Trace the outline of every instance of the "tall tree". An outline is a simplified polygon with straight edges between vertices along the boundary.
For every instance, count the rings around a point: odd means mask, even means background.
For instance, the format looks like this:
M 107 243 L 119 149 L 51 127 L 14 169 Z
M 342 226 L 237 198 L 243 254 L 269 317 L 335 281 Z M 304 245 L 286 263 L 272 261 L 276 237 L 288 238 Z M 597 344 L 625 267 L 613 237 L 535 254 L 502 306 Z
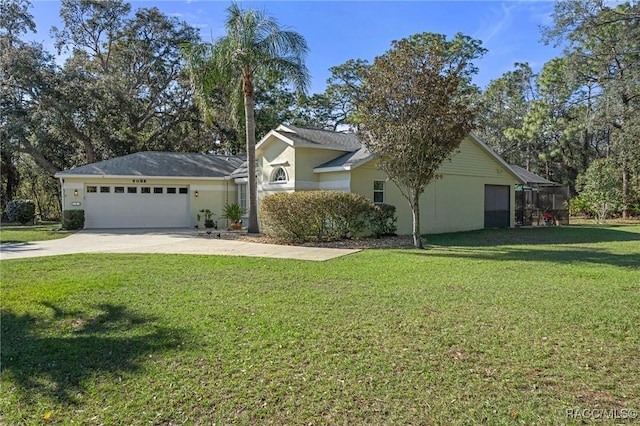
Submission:
M 352 59 L 343 64 L 329 68 L 331 76 L 327 81 L 327 87 L 324 93 L 314 95 L 306 100 L 301 104 L 294 122 L 299 125 L 321 128 L 335 131 L 341 128 L 347 127 L 351 130 L 357 129 L 357 115 L 358 101 L 361 96 L 363 82 L 365 78 L 370 65 L 366 60 Z
M 11 0 L 0 4 L 0 143 L 2 154 L 2 173 L 4 189 L 3 202 L 11 198 L 18 183 L 18 174 L 15 165 L 20 153 L 30 154 L 39 166 L 51 173 L 58 171 L 63 162 L 54 154 L 62 152 L 57 147 L 58 138 L 49 131 L 46 120 L 41 119 L 46 110 L 43 100 L 51 96 L 57 83 L 55 63 L 52 56 L 44 51 L 41 44 L 24 42 L 21 35 L 35 30 L 35 24 L 28 10 L 30 3 L 22 0 Z
M 636 1 L 620 3 L 613 3 L 602 0 L 564 0 L 556 3 L 553 18 L 555 23 L 544 31 L 547 42 L 567 42 L 565 54 L 570 64 L 569 68 L 574 70 L 576 80 L 585 84 L 593 84 L 597 90 L 595 107 L 591 125 L 604 128 L 610 140 L 610 154 L 614 156 L 620 167 L 623 185 L 623 214 L 626 218 L 629 214 L 632 174 L 640 172 L 640 52 L 638 45 L 640 38 L 640 4 Z
M 306 41 L 299 33 L 280 27 L 276 20 L 264 12 L 253 9 L 244 10 L 234 2 L 227 10 L 227 17 L 225 23 L 227 35 L 210 44 L 186 46 L 185 51 L 190 67 L 191 81 L 196 93 L 196 99 L 207 115 L 211 108 L 211 93 L 223 86 L 228 92 L 241 95 L 244 107 L 246 147 L 248 170 L 249 192 L 249 217 L 248 232 L 255 233 L 259 231 L 257 215 L 257 196 L 255 148 L 256 140 L 255 99 L 255 89 L 256 77 L 270 71 L 278 73 L 290 82 L 300 91 L 305 91 L 309 81 L 309 75 L 303 60 L 308 50 Z
M 24 44 L 20 40 L 20 35 L 30 31 L 35 31 L 35 23 L 32 16 L 28 10 L 30 3 L 25 0 L 4 1 L 0 5 L 0 119 L 0 176 L 1 180 L 0 195 L 0 207 L 3 211 L 7 202 L 14 198 L 19 182 L 19 175 L 17 165 L 17 148 L 16 143 L 20 138 L 22 124 L 25 123 L 20 114 L 13 114 L 23 98 L 14 82 L 10 81 L 13 74 L 13 65 L 19 56 L 17 50 Z
M 537 99 L 536 84 L 536 77 L 528 63 L 516 63 L 513 70 L 507 72 L 497 79 L 490 82 L 483 94 L 482 99 L 483 108 L 478 116 L 478 135 L 506 161 L 512 164 L 516 164 L 530 170 L 534 159 L 535 149 L 533 141 L 522 130 L 525 118 L 531 107 L 532 102 Z
M 179 44 L 196 42 L 198 37 L 195 29 L 161 13 L 157 8 L 138 8 L 131 17 L 130 5 L 120 0 L 99 1 L 95 0 L 63 0 L 61 10 L 64 28 L 53 30 L 58 50 L 71 52 L 71 56 L 66 62 L 61 74 L 64 80 L 56 110 L 62 112 L 54 118 L 58 127 L 64 135 L 82 146 L 87 162 L 144 150 L 172 150 L 180 141 L 170 139 L 173 128 L 186 121 L 193 121 L 195 117 L 191 101 L 192 97 L 187 81 L 181 76 L 182 66 Z
M 392 48 L 385 54 L 376 58 L 366 78 L 363 99 L 359 106 L 359 121 L 362 127 L 361 134 L 367 147 L 377 158 L 379 164 L 409 203 L 413 213 L 413 239 L 415 248 L 423 248 L 420 232 L 420 197 L 429 183 L 438 177 L 437 171 L 443 161 L 449 158 L 472 129 L 477 111 L 478 88 L 471 84 L 471 76 L 478 71 L 472 62 L 485 52 L 479 41 L 458 33 L 450 42 L 441 34 L 421 33 L 392 43 Z

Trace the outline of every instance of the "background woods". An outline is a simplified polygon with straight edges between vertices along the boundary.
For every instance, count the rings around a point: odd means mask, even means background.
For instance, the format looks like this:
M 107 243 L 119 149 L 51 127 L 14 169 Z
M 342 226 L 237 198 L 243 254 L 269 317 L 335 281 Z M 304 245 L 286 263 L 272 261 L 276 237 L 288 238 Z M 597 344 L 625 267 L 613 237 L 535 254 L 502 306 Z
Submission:
M 1 209 L 13 198 L 33 199 L 41 219 L 59 218 L 59 184 L 51 175 L 60 170 L 140 151 L 216 152 L 243 153 L 246 149 L 245 108 L 234 100 L 234 93 L 221 85 L 213 85 L 205 95 L 210 108 L 205 120 L 188 72 L 183 46 L 202 44 L 199 30 L 155 8 L 137 8 L 121 0 L 60 1 L 61 25 L 57 28 L 37 28 L 27 0 L 4 0 L 0 5 L 0 141 Z M 563 52 L 535 72 L 533 64 L 519 63 L 483 88 L 474 101 L 478 105 L 474 131 L 509 163 L 516 164 L 554 181 L 569 185 L 574 196 L 586 188 L 613 184 L 616 196 L 614 214 L 626 216 L 639 213 L 640 178 L 640 6 L 637 1 L 611 3 L 598 0 L 565 0 L 557 2 L 549 25 L 541 31 L 542 42 L 562 46 Z M 254 73 L 255 136 L 258 140 L 277 124 L 284 123 L 343 131 L 362 131 L 362 103 L 373 61 L 354 58 L 333 67 L 324 92 L 301 96 L 282 70 L 267 70 Z M 56 47 L 50 51 L 41 44 L 28 41 L 34 31 L 50 33 Z M 591 164 L 602 157 L 615 178 L 598 183 L 601 161 L 590 171 Z M 588 212 L 588 196 L 575 202 L 576 211 Z

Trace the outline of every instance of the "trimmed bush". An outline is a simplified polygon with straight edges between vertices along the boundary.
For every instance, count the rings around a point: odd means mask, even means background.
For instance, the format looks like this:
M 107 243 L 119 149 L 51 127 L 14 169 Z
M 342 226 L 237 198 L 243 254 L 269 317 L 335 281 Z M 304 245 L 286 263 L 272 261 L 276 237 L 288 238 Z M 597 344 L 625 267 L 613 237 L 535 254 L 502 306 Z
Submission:
M 65 210 L 63 212 L 62 227 L 67 230 L 78 230 L 84 228 L 84 220 L 85 222 L 84 210 Z
M 374 206 L 370 214 L 369 221 L 369 227 L 372 233 L 377 238 L 387 235 L 395 235 L 397 228 L 397 224 L 396 207 L 388 204 L 379 204 Z
M 31 200 L 24 200 L 16 199 L 8 202 L 5 212 L 8 221 L 13 222 L 18 222 L 24 225 L 28 223 L 28 222 L 32 222 L 35 216 L 35 203 Z
M 264 233 L 270 236 L 288 241 L 301 242 L 314 240 L 325 241 L 357 237 L 363 235 L 367 227 L 367 223 L 375 207 L 373 203 L 360 195 L 341 191 L 301 191 L 303 192 L 280 193 L 268 196 L 261 201 L 260 216 Z

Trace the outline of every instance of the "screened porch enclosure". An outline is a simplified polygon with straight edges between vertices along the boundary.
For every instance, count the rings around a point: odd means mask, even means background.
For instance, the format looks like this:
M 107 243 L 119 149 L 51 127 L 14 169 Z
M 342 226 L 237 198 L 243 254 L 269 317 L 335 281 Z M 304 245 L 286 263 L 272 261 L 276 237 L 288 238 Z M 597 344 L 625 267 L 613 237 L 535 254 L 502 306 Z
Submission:
M 515 195 L 516 207 L 516 226 L 543 226 L 552 224 L 557 225 L 569 225 L 569 217 L 568 204 L 569 200 L 568 187 L 557 184 L 559 186 L 547 186 L 541 187 L 525 185 L 516 185 Z M 545 220 L 545 214 L 547 219 L 551 216 L 551 220 Z
M 521 177 L 525 184 L 516 185 L 515 190 L 515 220 L 516 226 L 534 226 L 569 225 L 569 212 L 568 207 L 570 198 L 568 186 L 553 182 L 515 165 L 511 165 L 512 170 Z

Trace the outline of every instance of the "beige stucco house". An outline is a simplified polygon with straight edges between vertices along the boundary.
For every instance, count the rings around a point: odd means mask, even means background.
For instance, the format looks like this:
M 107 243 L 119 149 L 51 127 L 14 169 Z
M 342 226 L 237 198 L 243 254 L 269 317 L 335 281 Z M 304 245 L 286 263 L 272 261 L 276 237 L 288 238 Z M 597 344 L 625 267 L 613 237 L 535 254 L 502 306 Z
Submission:
M 209 155 L 147 152 L 134 154 L 84 166 L 55 174 L 62 182 L 63 210 L 84 209 L 86 228 L 183 227 L 197 225 L 196 217 L 199 209 L 210 208 L 219 217 L 225 204 L 235 202 L 247 207 L 247 176 L 246 163 L 242 157 Z M 411 234 L 412 217 L 408 202 L 401 195 L 398 189 L 376 165 L 375 159 L 363 146 L 354 134 L 282 125 L 266 134 L 256 145 L 256 154 L 258 165 L 258 206 L 261 199 L 273 193 L 322 189 L 348 191 L 360 194 L 374 202 L 391 204 L 397 207 L 398 234 Z M 427 233 L 453 232 L 491 227 L 514 227 L 514 187 L 523 181 L 507 164 L 480 140 L 470 134 L 462 143 L 457 153 L 439 169 L 442 178 L 430 184 L 423 195 L 421 205 L 421 229 Z

